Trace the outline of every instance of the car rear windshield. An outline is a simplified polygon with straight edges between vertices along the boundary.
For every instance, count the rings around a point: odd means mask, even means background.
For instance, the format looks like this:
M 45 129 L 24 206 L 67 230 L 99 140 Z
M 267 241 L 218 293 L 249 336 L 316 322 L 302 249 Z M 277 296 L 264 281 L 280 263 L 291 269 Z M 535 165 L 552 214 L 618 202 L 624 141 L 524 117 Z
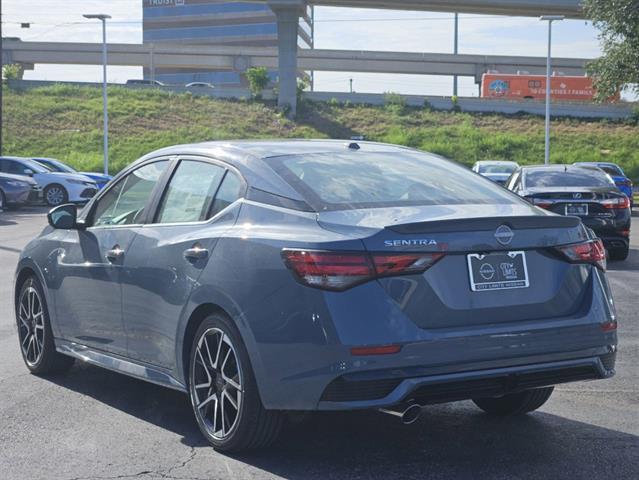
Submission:
M 560 187 L 602 187 L 611 185 L 609 178 L 604 174 L 595 170 L 580 169 L 580 170 L 553 171 L 543 170 L 539 170 L 527 172 L 525 176 L 525 183 L 527 188 Z
M 486 174 L 512 174 L 517 167 L 513 165 L 503 165 L 496 164 L 492 165 L 479 165 L 479 173 Z
M 620 168 L 616 166 L 608 165 L 600 165 L 599 168 L 600 168 L 608 174 L 614 176 L 624 176 L 624 175 Z
M 388 207 L 395 206 L 488 204 L 513 204 L 521 201 L 517 197 L 490 181 L 474 174 L 462 166 L 436 156 L 414 152 L 380 152 L 351 151 L 342 153 L 326 153 L 273 157 L 265 160 L 317 211 Z

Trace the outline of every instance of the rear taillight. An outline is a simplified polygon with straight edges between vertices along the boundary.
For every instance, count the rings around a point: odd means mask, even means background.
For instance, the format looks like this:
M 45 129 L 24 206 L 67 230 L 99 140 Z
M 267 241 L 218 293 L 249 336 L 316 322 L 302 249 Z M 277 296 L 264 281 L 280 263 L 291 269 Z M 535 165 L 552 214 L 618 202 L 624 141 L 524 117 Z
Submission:
M 531 197 L 529 200 L 532 204 L 541 208 L 547 209 L 551 207 L 553 203 L 547 199 L 543 199 Z
M 440 253 L 420 254 L 378 254 L 300 250 L 286 249 L 282 251 L 282 256 L 288 268 L 292 270 L 297 280 L 306 285 L 313 287 L 327 290 L 342 291 L 362 283 L 378 278 L 392 276 L 423 273 L 445 255 Z
M 592 264 L 603 270 L 606 270 L 606 254 L 604 246 L 600 238 L 582 243 L 564 246 L 555 248 L 570 262 L 573 263 L 587 263 Z
M 623 209 L 630 208 L 630 201 L 627 196 L 623 195 L 623 196 L 611 198 L 612 199 L 604 199 L 599 202 L 604 208 L 609 209 Z

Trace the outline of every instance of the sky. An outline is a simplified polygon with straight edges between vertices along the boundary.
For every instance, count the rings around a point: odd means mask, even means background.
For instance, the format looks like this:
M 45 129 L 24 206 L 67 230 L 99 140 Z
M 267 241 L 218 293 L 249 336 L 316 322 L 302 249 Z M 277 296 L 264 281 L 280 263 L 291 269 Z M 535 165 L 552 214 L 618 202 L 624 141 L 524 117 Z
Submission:
M 453 13 L 416 12 L 318 7 L 315 14 L 315 48 L 365 50 L 453 53 Z M 82 13 L 109 13 L 113 18 L 108 23 L 108 41 L 120 43 L 140 43 L 142 39 L 142 0 L 2 0 L 3 36 L 18 37 L 26 41 L 102 42 L 99 21 L 84 20 Z M 461 14 L 460 20 L 459 53 L 545 56 L 547 47 L 547 25 L 536 18 L 488 16 Z M 379 93 L 389 91 L 408 94 L 452 95 L 452 78 L 443 76 L 401 75 L 337 72 L 317 72 L 315 76 L 315 89 L 323 91 L 348 91 L 351 77 L 355 91 Z M 553 56 L 564 57 L 595 58 L 600 52 L 597 32 L 590 23 L 582 20 L 567 20 L 554 25 Z M 25 73 L 25 79 L 72 81 L 101 81 L 101 68 L 97 66 L 69 66 L 41 65 Z M 109 67 L 108 76 L 110 82 L 123 82 L 130 78 L 141 78 L 142 72 L 140 67 Z M 472 78 L 461 77 L 459 81 L 459 96 L 478 96 L 478 89 Z M 31 22 L 31 27 L 25 30 L 20 27 L 20 22 Z

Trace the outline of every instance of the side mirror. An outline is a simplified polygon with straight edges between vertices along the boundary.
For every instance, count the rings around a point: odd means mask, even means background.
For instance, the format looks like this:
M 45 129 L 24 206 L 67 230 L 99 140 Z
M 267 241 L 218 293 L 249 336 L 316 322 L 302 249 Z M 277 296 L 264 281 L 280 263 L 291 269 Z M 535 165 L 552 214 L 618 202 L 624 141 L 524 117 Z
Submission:
M 73 204 L 63 204 L 50 210 L 47 216 L 48 222 L 54 229 L 78 229 L 79 226 L 77 222 L 77 207 Z
M 35 173 L 34 171 L 28 168 L 24 169 L 24 174 L 28 176 L 33 177 Z

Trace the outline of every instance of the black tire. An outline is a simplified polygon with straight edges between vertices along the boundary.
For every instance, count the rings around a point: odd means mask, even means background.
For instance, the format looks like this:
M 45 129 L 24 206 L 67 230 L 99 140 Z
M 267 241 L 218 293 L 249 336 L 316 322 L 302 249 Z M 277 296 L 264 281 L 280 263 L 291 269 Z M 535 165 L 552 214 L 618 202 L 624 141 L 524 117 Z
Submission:
M 481 398 L 473 399 L 473 402 L 481 409 L 487 413 L 500 416 L 522 415 L 538 409 L 549 399 L 555 387 L 545 387 L 506 395 L 502 397 L 494 398 Z
M 7 208 L 6 199 L 4 192 L 1 189 L 0 192 L 0 211 L 1 211 Z
M 275 441 L 281 430 L 283 420 L 281 412 L 264 410 L 246 348 L 232 320 L 221 314 L 213 314 L 203 320 L 194 337 L 189 356 L 189 393 L 194 414 L 201 432 L 216 450 L 230 453 L 263 448 Z M 207 398 L 219 395 L 226 406 L 230 419 L 226 417 L 228 423 L 233 422 L 225 436 L 223 429 L 221 435 L 215 430 L 219 416 L 217 400 L 207 402 Z M 232 377 L 240 386 L 241 396 L 237 393 L 238 389 L 221 380 L 225 366 L 213 357 L 225 357 L 223 349 L 234 354 L 231 370 L 226 369 L 226 375 L 236 372 Z M 209 346 L 209 352 L 213 347 L 217 353 L 212 353 L 210 357 L 198 355 L 198 346 L 202 346 L 200 352 L 206 351 L 206 345 L 202 339 L 204 336 Z M 230 391 L 229 397 L 234 394 L 239 407 L 236 411 L 223 394 L 224 390 Z M 230 340 L 231 347 L 224 342 Z M 223 405 L 219 411 L 224 412 Z M 232 415 L 235 410 L 236 416 Z
M 55 348 L 48 309 L 41 285 L 35 277 L 29 277 L 21 286 L 16 305 L 16 320 L 18 328 L 18 337 L 20 349 L 25 364 L 32 374 L 42 375 L 67 371 L 74 363 L 74 358 L 58 353 Z M 30 295 L 34 307 L 29 309 L 32 313 L 26 314 L 22 301 L 26 299 L 24 295 Z M 41 312 L 37 319 L 33 318 L 33 313 L 36 309 L 36 300 Z M 34 336 L 33 343 L 29 343 L 26 333 Z
M 65 188 L 61 185 L 57 184 L 49 184 L 44 190 L 44 199 L 47 205 L 54 207 L 68 202 L 68 193 Z M 54 195 L 54 193 L 58 193 L 59 191 L 59 195 Z
M 629 246 L 624 246 L 626 247 L 622 247 L 614 248 L 609 250 L 609 256 L 610 260 L 615 261 L 621 261 L 626 260 L 629 255 Z

